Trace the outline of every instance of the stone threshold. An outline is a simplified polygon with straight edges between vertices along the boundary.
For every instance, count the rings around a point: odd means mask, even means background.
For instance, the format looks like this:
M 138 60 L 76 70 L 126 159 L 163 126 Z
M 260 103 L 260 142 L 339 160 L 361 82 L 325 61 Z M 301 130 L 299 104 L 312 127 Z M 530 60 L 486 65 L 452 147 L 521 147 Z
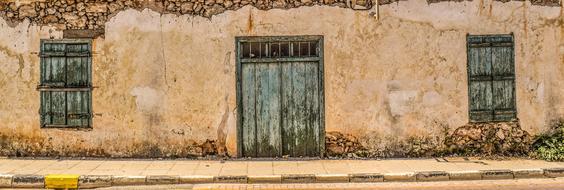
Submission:
M 544 169 L 503 170 L 480 170 L 458 171 L 447 172 L 445 171 L 428 171 L 393 173 L 362 173 L 340 174 L 298 174 L 264 175 L 218 176 L 196 175 L 183 176 L 173 175 L 124 176 L 112 175 L 79 175 L 57 174 L 42 175 L 0 174 L 0 188 L 21 188 L 74 189 L 78 188 L 82 189 L 118 186 L 153 185 L 192 184 L 227 183 L 251 184 L 268 183 L 366 183 L 389 182 L 420 182 L 443 181 L 480 180 L 494 180 L 536 178 L 551 178 L 564 177 L 564 168 L 546 168 Z

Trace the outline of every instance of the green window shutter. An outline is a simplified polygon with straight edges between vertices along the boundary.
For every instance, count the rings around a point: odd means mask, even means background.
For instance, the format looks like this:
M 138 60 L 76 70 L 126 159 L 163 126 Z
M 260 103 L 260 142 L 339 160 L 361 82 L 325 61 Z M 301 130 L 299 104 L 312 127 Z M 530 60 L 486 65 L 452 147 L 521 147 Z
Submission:
M 493 102 L 494 114 L 494 120 L 498 120 L 502 121 L 511 120 L 516 118 L 515 98 L 514 69 L 513 50 L 512 46 L 510 47 L 493 47 L 492 50 L 493 79 L 493 92 L 494 98 Z
M 487 121 L 493 119 L 492 100 L 491 66 L 491 47 L 476 47 L 469 50 L 469 77 L 470 85 L 469 83 L 470 106 L 470 117 L 472 121 Z
M 91 45 L 90 41 L 82 40 L 43 40 L 41 47 L 41 83 L 38 88 L 41 92 L 41 106 L 40 111 L 41 123 L 43 127 L 86 127 L 90 126 L 91 120 L 91 59 Z
M 514 74 L 513 41 L 513 37 L 509 35 L 499 35 L 495 36 L 468 36 L 468 64 L 469 98 L 469 114 L 471 122 L 502 121 L 507 121 L 516 118 Z

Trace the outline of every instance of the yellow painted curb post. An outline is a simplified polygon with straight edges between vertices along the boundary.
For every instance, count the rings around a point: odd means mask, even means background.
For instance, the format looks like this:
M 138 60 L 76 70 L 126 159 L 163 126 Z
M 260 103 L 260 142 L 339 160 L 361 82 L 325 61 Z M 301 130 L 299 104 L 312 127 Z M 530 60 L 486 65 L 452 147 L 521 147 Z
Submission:
M 79 175 L 65 174 L 50 174 L 46 176 L 45 177 L 45 188 L 50 189 L 77 189 L 78 187 L 78 181 Z

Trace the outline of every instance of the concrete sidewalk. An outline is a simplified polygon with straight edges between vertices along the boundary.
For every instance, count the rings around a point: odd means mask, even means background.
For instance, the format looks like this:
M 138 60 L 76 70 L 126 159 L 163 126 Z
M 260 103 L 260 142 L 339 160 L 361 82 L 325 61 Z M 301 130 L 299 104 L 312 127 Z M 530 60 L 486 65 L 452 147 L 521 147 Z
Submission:
M 72 188 L 75 184 L 82 188 L 88 188 L 127 185 L 168 184 L 223 183 L 302 183 L 323 182 L 327 183 L 358 182 L 411 181 L 433 181 L 529 178 L 564 177 L 564 162 L 548 162 L 537 160 L 514 159 L 501 161 L 455 158 L 439 158 L 435 159 L 401 159 L 379 160 L 322 160 L 300 161 L 238 161 L 180 160 L 36 160 L 14 159 L 0 159 L 0 187 L 53 187 L 59 185 Z M 51 174 L 73 174 L 71 175 L 49 175 Z

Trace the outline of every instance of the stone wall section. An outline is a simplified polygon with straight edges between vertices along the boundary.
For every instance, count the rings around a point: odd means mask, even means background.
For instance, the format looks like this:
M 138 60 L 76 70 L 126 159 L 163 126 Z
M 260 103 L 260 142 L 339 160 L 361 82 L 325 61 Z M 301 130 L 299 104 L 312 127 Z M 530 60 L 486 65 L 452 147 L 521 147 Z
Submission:
M 6 1 L 0 2 L 0 17 L 4 18 L 10 22 L 17 23 L 28 18 L 33 23 L 40 25 L 54 25 L 60 29 L 103 29 L 106 22 L 114 15 L 123 10 L 128 8 L 137 9 L 149 8 L 157 12 L 181 15 L 185 14 L 202 16 L 209 18 L 214 15 L 222 13 L 228 10 L 236 10 L 248 5 L 250 5 L 262 10 L 275 9 L 283 9 L 296 8 L 302 6 L 309 6 L 320 5 L 333 6 L 358 10 L 366 10 L 371 8 L 373 3 L 371 0 L 38 0 L 25 3 L 19 3 L 15 1 Z M 552 6 L 560 6 L 560 0 L 530 0 L 533 5 Z M 376 2 L 380 5 L 395 3 L 403 0 L 381 0 Z M 446 1 L 460 2 L 472 0 L 427 0 L 428 3 L 434 3 Z M 497 1 L 507 2 L 511 0 L 498 0 Z

